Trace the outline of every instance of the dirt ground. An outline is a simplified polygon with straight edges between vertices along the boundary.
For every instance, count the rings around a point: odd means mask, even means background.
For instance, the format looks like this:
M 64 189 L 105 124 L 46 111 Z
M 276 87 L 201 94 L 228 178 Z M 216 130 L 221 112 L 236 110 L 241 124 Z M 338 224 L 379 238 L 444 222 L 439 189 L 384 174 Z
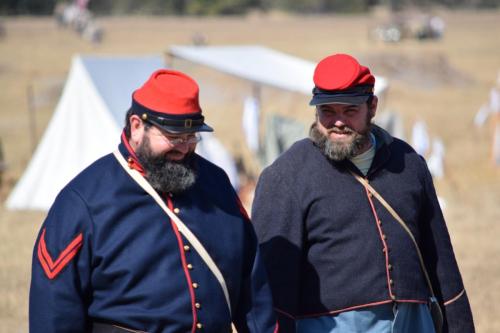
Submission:
M 445 216 L 473 310 L 478 333 L 500 332 L 500 242 L 496 239 L 500 234 L 500 169 L 491 163 L 492 121 L 480 129 L 474 127 L 473 118 L 480 106 L 486 101 L 500 69 L 500 11 L 478 12 L 440 12 L 447 25 L 444 38 L 437 41 L 406 40 L 396 44 L 386 44 L 369 38 L 371 28 L 386 18 L 387 12 L 377 11 L 370 16 L 291 16 L 278 13 L 234 18 L 188 18 L 154 17 L 100 18 L 99 22 L 106 31 L 101 45 L 93 45 L 81 39 L 73 31 L 57 28 L 52 18 L 0 18 L 6 32 L 0 39 L 0 137 L 7 166 L 0 191 L 0 202 L 4 200 L 26 166 L 32 153 L 32 143 L 29 133 L 27 91 L 32 88 L 37 122 L 37 137 L 41 136 L 59 97 L 73 54 L 140 54 L 163 53 L 172 44 L 190 44 L 194 34 L 203 34 L 209 44 L 261 44 L 314 61 L 332 53 L 352 53 L 370 65 L 376 74 L 389 76 L 391 86 L 383 106 L 400 114 L 403 118 L 407 133 L 416 119 L 425 120 L 432 136 L 440 136 L 446 147 L 446 177 L 436 182 L 438 194 L 446 200 Z M 2 206 L 0 210 L 0 327 L 0 332 L 27 332 L 27 311 L 32 245 L 45 213 L 8 211 Z M 188 72 L 201 82 L 201 99 L 207 118 L 222 142 L 235 156 L 243 158 L 252 170 L 257 170 L 244 143 L 240 128 L 242 103 L 241 98 L 252 89 L 248 83 L 178 60 L 173 66 Z M 287 114 L 309 125 L 312 119 L 312 109 L 307 106 L 308 97 L 265 88 L 263 92 L 263 112 Z

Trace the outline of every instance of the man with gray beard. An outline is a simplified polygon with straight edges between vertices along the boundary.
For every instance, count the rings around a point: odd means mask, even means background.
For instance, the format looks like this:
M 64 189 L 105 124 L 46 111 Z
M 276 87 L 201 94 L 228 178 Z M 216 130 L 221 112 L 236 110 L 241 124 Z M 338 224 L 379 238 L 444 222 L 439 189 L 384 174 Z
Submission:
M 313 96 L 310 105 L 315 106 L 315 120 L 310 130 L 309 138 L 299 141 L 262 172 L 257 185 L 252 211 L 252 218 L 261 247 L 264 262 L 268 272 L 281 332 L 316 333 L 342 333 L 346 332 L 395 333 L 474 332 L 472 314 L 446 226 L 425 160 L 407 144 L 371 123 L 376 112 L 378 100 L 374 93 L 375 77 L 351 55 L 335 54 L 322 59 L 315 68 Z
M 213 130 L 205 122 L 198 99 L 199 91 L 197 83 L 184 73 L 160 68 L 133 94 L 131 107 L 126 116 L 125 127 L 116 151 L 97 160 L 73 179 L 58 195 L 41 228 L 34 250 L 30 296 L 30 331 L 34 333 L 89 333 L 148 332 L 162 333 L 203 332 L 211 333 L 230 332 L 234 326 L 238 332 L 273 333 L 277 330 L 271 295 L 253 227 L 224 171 L 195 153 L 196 146 L 200 139 L 197 132 Z

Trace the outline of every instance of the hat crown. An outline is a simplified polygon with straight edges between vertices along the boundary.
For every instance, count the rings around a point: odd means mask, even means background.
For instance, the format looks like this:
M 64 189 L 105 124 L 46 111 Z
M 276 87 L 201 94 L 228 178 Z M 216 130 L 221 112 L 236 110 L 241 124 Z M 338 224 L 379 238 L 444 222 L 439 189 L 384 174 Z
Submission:
M 352 56 L 345 54 L 335 54 L 322 59 L 315 68 L 313 79 L 316 87 L 323 90 L 338 91 L 347 90 L 362 85 L 374 85 L 375 81 L 375 78 L 367 67 L 360 65 L 358 61 Z
M 198 85 L 192 78 L 185 74 L 178 71 L 165 69 L 161 69 L 154 72 L 141 88 L 137 89 L 133 94 L 133 99 L 140 104 L 145 107 L 156 112 L 168 115 L 183 115 L 188 114 L 201 113 L 201 109 L 199 103 L 199 89 Z

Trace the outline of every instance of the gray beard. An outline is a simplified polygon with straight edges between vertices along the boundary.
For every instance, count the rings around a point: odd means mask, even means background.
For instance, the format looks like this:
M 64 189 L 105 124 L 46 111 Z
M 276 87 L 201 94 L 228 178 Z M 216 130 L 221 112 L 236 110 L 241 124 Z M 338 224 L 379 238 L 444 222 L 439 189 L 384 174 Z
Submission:
M 371 128 L 370 124 L 364 133 L 357 132 L 349 128 L 345 128 L 344 131 L 348 131 L 352 133 L 352 140 L 345 142 L 336 142 L 331 140 L 325 135 L 317 129 L 316 123 L 311 126 L 309 137 L 313 142 L 328 159 L 335 161 L 341 161 L 353 158 L 359 154 L 366 143 L 370 140 L 369 135 Z
M 164 155 L 154 155 L 150 147 L 149 137 L 144 137 L 143 141 L 136 150 L 136 156 L 146 172 L 146 178 L 153 188 L 159 192 L 170 193 L 180 193 L 185 191 L 194 185 L 197 174 L 193 164 L 193 153 L 190 154 L 180 161 L 171 161 Z

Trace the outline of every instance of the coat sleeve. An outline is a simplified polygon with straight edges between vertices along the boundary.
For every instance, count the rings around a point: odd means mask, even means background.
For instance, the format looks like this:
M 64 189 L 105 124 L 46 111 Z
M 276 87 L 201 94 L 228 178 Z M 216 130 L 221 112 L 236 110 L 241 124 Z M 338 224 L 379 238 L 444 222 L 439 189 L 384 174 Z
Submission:
M 89 325 L 87 314 L 87 309 L 90 299 L 90 241 L 90 216 L 87 208 L 80 196 L 75 192 L 66 187 L 58 196 L 41 228 L 35 244 L 32 262 L 32 271 L 29 304 L 29 320 L 30 332 L 45 333 L 67 332 L 76 333 L 88 331 Z
M 265 266 L 269 276 L 270 284 L 277 313 L 281 332 L 295 332 L 295 322 L 294 318 L 299 312 L 301 285 L 300 273 L 301 269 L 304 230 L 304 215 L 295 194 L 288 185 L 287 181 L 281 178 L 281 173 L 272 166 L 263 171 L 257 185 L 252 211 L 252 219 L 260 245 Z
M 278 332 L 278 325 L 274 314 L 272 298 L 266 272 L 260 256 L 257 240 L 255 233 L 251 224 L 247 223 L 246 227 L 247 229 L 246 260 L 246 264 L 244 270 L 244 277 L 238 304 L 233 315 L 233 320 L 238 333 L 271 333 Z
M 469 302 L 452 246 L 450 237 L 437 197 L 430 173 L 426 166 L 424 166 L 424 192 L 422 206 L 422 215 L 421 219 L 422 233 L 421 242 L 423 255 L 426 267 L 429 274 L 434 291 L 443 310 L 444 320 L 444 328 L 443 333 L 450 332 L 462 332 L 467 333 L 475 331 L 472 314 Z

